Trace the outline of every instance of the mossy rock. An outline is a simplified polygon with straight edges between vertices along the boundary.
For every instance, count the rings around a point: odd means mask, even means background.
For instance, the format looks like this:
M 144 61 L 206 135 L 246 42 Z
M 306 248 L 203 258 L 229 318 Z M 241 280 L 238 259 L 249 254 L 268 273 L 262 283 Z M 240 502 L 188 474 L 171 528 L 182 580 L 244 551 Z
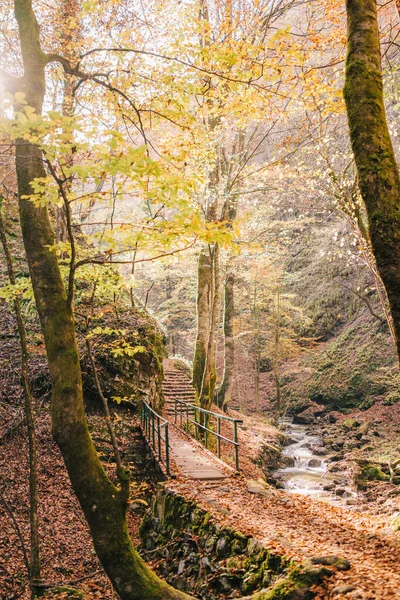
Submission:
M 117 402 L 127 402 L 138 406 L 143 398 L 157 409 L 161 408 L 163 401 L 162 385 L 163 377 L 163 360 L 166 356 L 165 337 L 155 320 L 146 311 L 131 307 L 121 302 L 114 310 L 107 310 L 102 306 L 92 320 L 92 330 L 97 331 L 92 340 L 92 346 L 102 390 L 106 397 Z M 91 365 L 85 348 L 82 344 L 80 349 L 84 391 L 86 404 L 96 406 L 99 399 Z
M 242 592 L 246 594 L 250 594 L 260 586 L 264 579 L 264 567 L 262 564 L 259 568 L 255 568 L 251 571 L 246 573 L 246 574 L 243 578 L 241 588 Z
M 360 424 L 357 420 L 353 419 L 347 419 L 343 421 L 342 426 L 344 429 L 349 430 L 353 430 L 357 428 Z
M 287 576 L 276 581 L 272 587 L 253 596 L 253 600 L 311 600 L 315 594 L 309 589 L 315 584 L 320 584 L 325 576 L 331 576 L 333 571 L 325 566 L 313 566 L 309 561 L 305 561 L 302 565 L 293 567 Z
M 362 466 L 360 475 L 362 480 L 367 481 L 390 481 L 390 476 L 383 472 L 381 468 L 375 465 L 371 464 L 367 464 Z

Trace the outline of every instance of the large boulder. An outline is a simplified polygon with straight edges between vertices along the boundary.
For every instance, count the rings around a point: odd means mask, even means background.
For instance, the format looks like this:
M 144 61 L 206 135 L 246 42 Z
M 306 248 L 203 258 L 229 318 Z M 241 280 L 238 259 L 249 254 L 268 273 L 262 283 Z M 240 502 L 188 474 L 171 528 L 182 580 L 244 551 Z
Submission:
M 90 328 L 92 332 L 91 343 L 98 373 L 104 395 L 110 400 L 118 403 L 125 402 L 138 405 L 143 398 L 157 409 L 161 408 L 163 401 L 162 387 L 163 375 L 163 360 L 166 355 L 165 338 L 157 323 L 146 311 L 124 305 L 108 311 L 101 309 L 92 321 Z M 98 401 L 98 393 L 85 342 L 81 341 L 80 345 L 84 392 L 87 405 Z

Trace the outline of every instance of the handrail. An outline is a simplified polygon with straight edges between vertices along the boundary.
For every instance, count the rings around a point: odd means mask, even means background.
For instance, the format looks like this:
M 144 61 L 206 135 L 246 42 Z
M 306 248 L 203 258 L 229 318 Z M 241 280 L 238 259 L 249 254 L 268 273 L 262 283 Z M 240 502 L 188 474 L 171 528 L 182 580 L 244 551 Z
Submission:
M 233 445 L 235 454 L 235 466 L 237 471 L 239 471 L 239 457 L 238 424 L 243 424 L 242 420 L 230 417 L 216 413 L 192 404 L 189 404 L 181 400 L 175 399 L 174 419 L 175 425 L 179 415 L 180 421 L 180 426 L 183 427 L 183 418 L 186 417 L 186 424 L 191 423 L 195 426 L 195 436 L 198 440 L 200 429 L 204 434 L 204 445 L 208 449 L 208 434 L 216 435 L 217 441 L 217 456 L 221 459 L 221 439 Z M 221 434 L 221 421 L 227 421 L 233 423 L 233 439 L 227 438 Z M 217 418 L 217 432 L 206 426 L 208 425 L 206 418 L 201 424 L 200 419 L 201 414 Z M 199 419 L 197 417 L 198 413 Z
M 169 440 L 168 421 L 162 417 L 146 402 L 142 400 L 140 417 L 143 433 L 155 460 L 164 465 L 167 475 L 170 475 L 169 454 Z M 164 435 L 161 434 L 164 430 Z

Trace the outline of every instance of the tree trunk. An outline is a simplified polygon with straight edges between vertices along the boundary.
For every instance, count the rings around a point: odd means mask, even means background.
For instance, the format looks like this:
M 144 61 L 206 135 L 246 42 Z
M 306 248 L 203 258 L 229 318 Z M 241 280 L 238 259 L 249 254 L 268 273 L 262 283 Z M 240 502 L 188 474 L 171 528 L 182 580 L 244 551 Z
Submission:
M 223 325 L 224 333 L 224 370 L 222 382 L 216 393 L 217 403 L 220 408 L 227 410 L 232 397 L 235 357 L 235 350 L 233 326 L 234 308 L 234 284 L 235 280 L 233 272 L 228 272 L 226 277 L 224 289 L 224 321 Z
M 197 302 L 197 333 L 195 351 L 193 363 L 193 384 L 199 397 L 200 397 L 205 369 L 210 327 L 211 315 L 211 298 L 212 276 L 212 270 L 210 249 L 207 245 L 200 253 L 198 265 L 198 279 Z
M 29 381 L 29 357 L 25 326 L 23 321 L 20 302 L 18 296 L 14 299 L 14 306 L 21 349 L 22 377 L 24 396 L 24 408 L 26 420 L 28 437 L 29 457 L 30 527 L 30 551 L 29 578 L 32 598 L 41 595 L 41 570 L 39 524 L 38 509 L 39 498 L 38 493 L 37 454 L 37 444 L 31 393 Z M 0 197 L 0 237 L 5 257 L 10 284 L 15 285 L 16 281 L 12 257 L 8 245 L 2 213 L 2 197 Z
M 279 371 L 279 365 L 275 365 L 277 366 L 274 369 L 274 376 L 276 388 L 276 394 L 275 415 L 275 420 L 277 423 L 280 416 L 282 411 L 281 400 L 281 389 Z
M 213 250 L 211 263 L 212 267 L 211 271 L 212 277 L 211 309 L 208 333 L 208 338 L 203 377 L 200 395 L 200 405 L 209 411 L 213 401 L 217 375 L 216 368 L 216 335 L 217 323 L 220 300 L 220 259 L 219 244 L 215 244 Z
M 235 279 L 233 269 L 233 264 L 232 255 L 227 259 L 226 269 L 227 271 L 225 280 L 224 291 L 224 370 L 222 382 L 217 392 L 217 405 L 226 410 L 232 397 L 235 355 L 235 343 L 233 329 L 234 307 L 234 285 Z M 223 210 L 223 218 L 231 225 L 237 215 L 237 198 L 234 196 L 228 196 L 225 202 Z M 243 150 L 244 138 L 243 133 L 239 133 L 238 138 L 238 146 L 239 150 Z
M 256 351 L 255 362 L 255 373 L 254 377 L 255 393 L 255 409 L 258 414 L 260 411 L 260 351 L 258 350 Z
M 97 554 L 117 593 L 125 600 L 188 599 L 187 595 L 173 589 L 154 574 L 135 551 L 126 526 L 126 513 L 129 488 L 129 477 L 127 471 L 119 470 L 120 486 L 115 486 L 109 479 L 102 466 L 89 433 L 84 412 L 81 373 L 75 333 L 74 316 L 65 291 L 56 255 L 48 249 L 54 244 L 54 236 L 46 208 L 36 206 L 24 197 L 32 193 L 30 182 L 36 178 L 45 176 L 41 151 L 38 147 L 24 140 L 16 140 L 16 162 L 21 223 L 24 241 L 37 307 L 44 336 L 52 386 L 52 402 L 51 407 L 53 435 L 60 448 L 74 489 L 88 522 Z M 24 68 L 24 77 L 21 81 L 21 91 L 25 93 L 27 103 L 41 113 L 45 90 L 45 67 L 47 60 L 40 46 L 39 27 L 32 9 L 31 0 L 15 0 L 15 14 L 18 24 Z
M 400 177 L 388 129 L 384 104 L 380 44 L 376 0 L 347 0 L 348 32 L 348 52 L 346 64 L 346 80 L 344 92 L 349 123 L 351 140 L 359 177 L 360 190 L 367 210 L 370 239 L 380 276 L 386 289 L 392 315 L 395 334 L 397 351 L 400 359 Z
M 280 374 L 281 350 L 281 311 L 280 292 L 280 288 L 278 287 L 276 295 L 275 318 L 274 352 L 273 365 L 273 369 L 276 388 L 275 420 L 277 421 L 281 413 L 282 407 L 281 397 Z
M 60 39 L 61 52 L 72 64 L 76 64 L 79 60 L 79 54 L 78 50 L 81 37 L 81 28 L 78 23 L 80 7 L 77 0 L 61 0 L 59 7 L 60 13 L 60 22 L 61 26 Z M 62 101 L 62 115 L 68 117 L 72 117 L 75 112 L 75 107 L 74 88 L 76 84 L 76 78 L 72 75 L 64 73 L 64 85 Z M 56 206 L 56 242 L 68 242 L 68 235 L 65 205 Z M 69 151 L 64 157 L 65 163 L 72 168 L 74 157 L 73 152 Z M 63 184 L 68 195 L 72 187 L 72 180 L 71 178 Z M 71 27 L 71 20 L 76 20 L 77 26 Z M 62 255 L 64 259 L 66 255 Z

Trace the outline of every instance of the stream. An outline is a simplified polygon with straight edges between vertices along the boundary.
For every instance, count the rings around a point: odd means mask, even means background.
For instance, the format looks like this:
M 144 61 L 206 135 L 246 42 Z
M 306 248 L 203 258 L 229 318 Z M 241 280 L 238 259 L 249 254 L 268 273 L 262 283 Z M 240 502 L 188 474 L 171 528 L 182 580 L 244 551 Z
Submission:
M 321 446 L 321 441 L 319 437 L 310 433 L 310 425 L 293 424 L 290 418 L 285 418 L 281 423 L 285 425 L 287 436 L 294 441 L 283 449 L 282 458 L 286 457 L 288 465 L 275 471 L 273 475 L 283 484 L 285 490 L 294 493 L 308 496 L 335 505 L 347 505 L 351 504 L 356 495 L 349 487 L 345 478 L 342 473 L 332 473 L 327 470 L 331 462 L 329 456 L 320 456 L 314 453 L 312 447 Z

